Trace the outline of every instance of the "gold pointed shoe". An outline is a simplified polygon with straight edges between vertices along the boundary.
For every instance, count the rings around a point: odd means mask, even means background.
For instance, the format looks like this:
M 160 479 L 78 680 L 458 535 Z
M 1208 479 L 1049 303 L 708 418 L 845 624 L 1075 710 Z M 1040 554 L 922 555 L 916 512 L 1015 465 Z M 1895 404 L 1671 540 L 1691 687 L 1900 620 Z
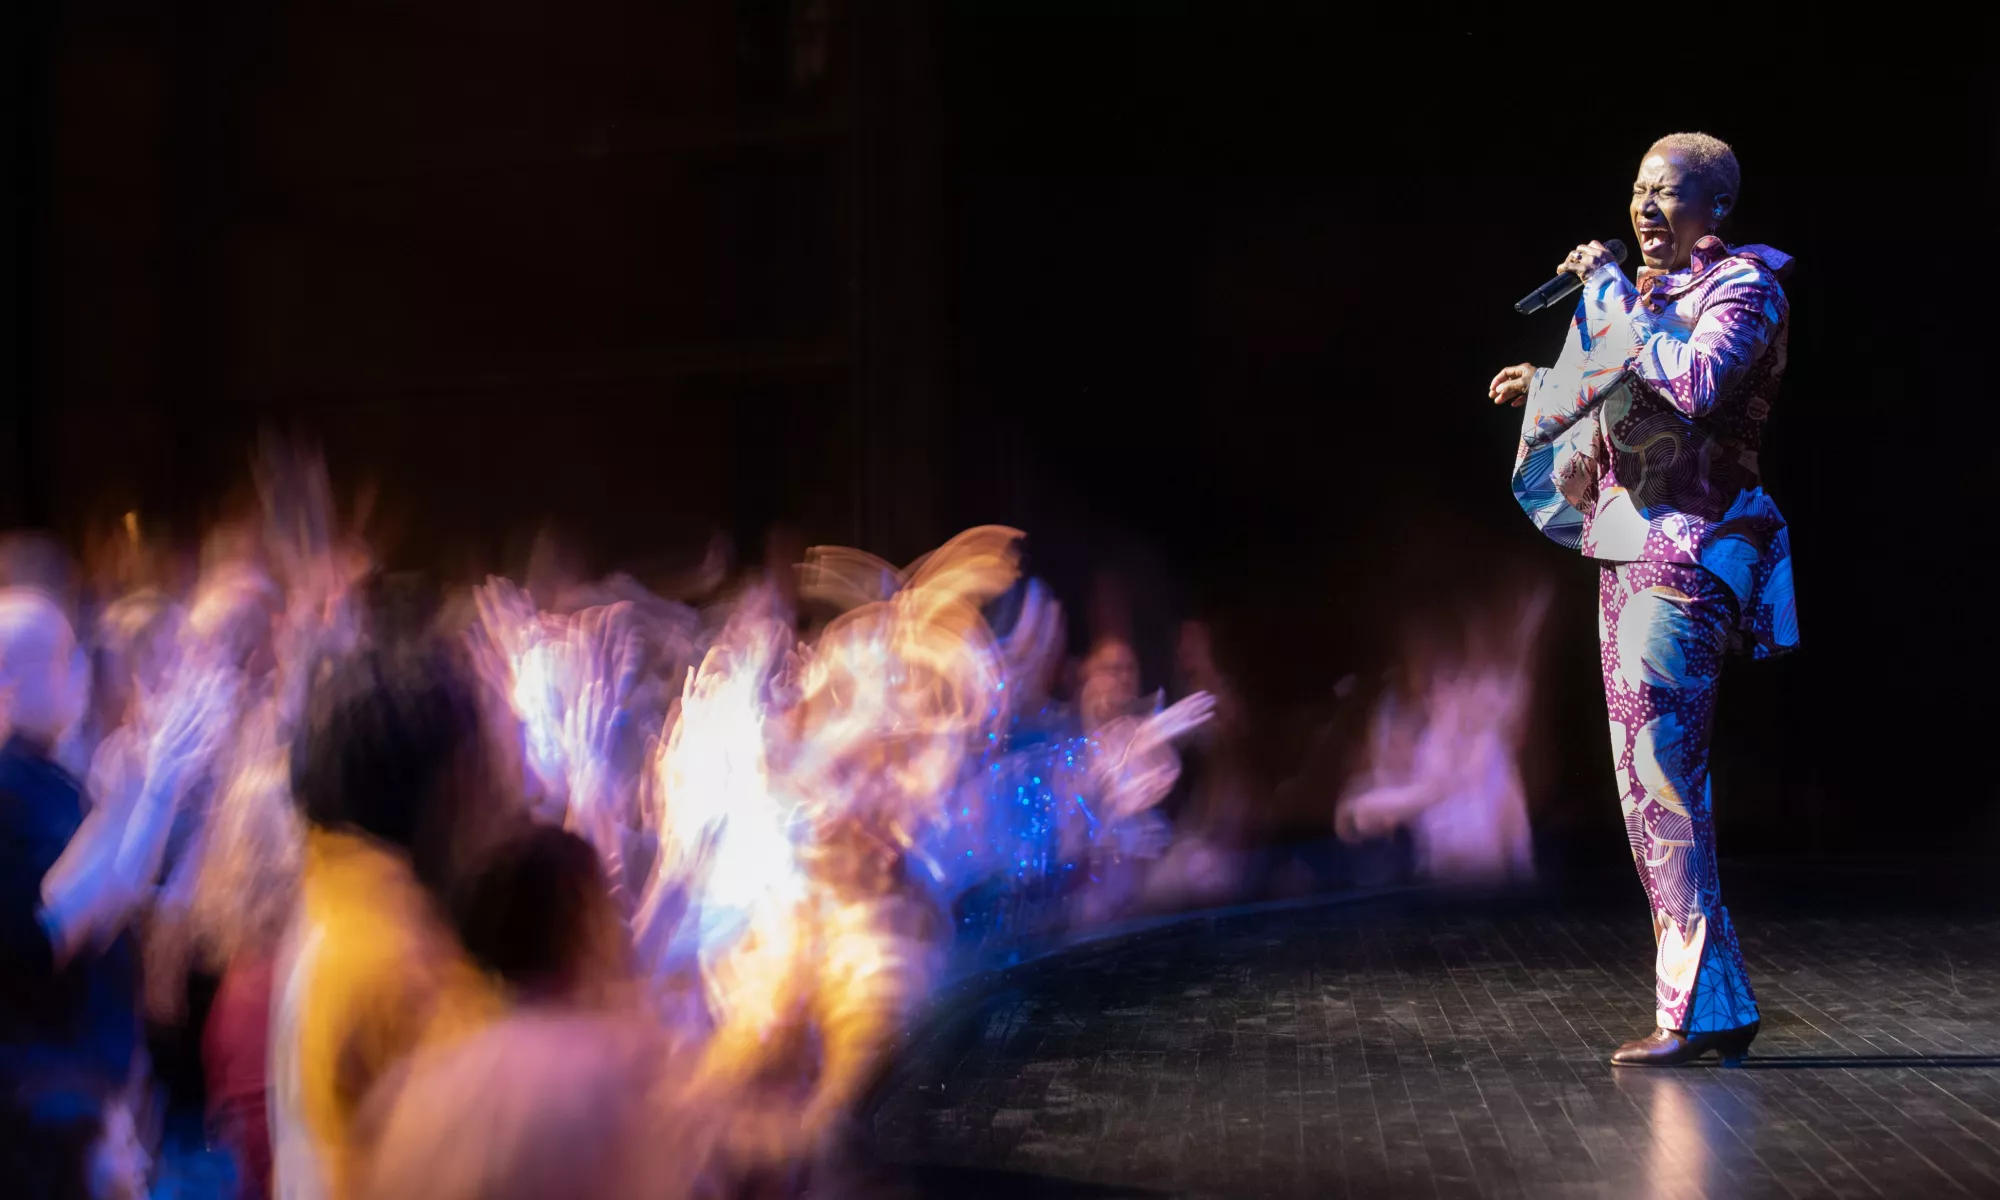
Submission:
M 1754 1023 L 1733 1029 L 1691 1034 L 1681 1031 L 1657 1028 L 1647 1037 L 1626 1043 L 1611 1055 L 1611 1065 L 1630 1067 L 1676 1067 L 1696 1061 L 1712 1051 L 1718 1054 L 1724 1066 L 1737 1066 L 1745 1058 L 1759 1028 L 1759 1023 Z

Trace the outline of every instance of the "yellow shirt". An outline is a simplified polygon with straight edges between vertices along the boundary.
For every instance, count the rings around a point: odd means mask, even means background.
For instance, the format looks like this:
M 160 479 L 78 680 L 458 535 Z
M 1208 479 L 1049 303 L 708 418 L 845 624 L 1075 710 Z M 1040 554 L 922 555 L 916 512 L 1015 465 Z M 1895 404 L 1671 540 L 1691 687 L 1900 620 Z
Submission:
M 308 833 L 300 902 L 275 979 L 269 1063 L 275 1194 L 288 1200 L 346 1200 L 352 1168 L 355 1115 L 372 1086 L 397 1063 L 418 1049 L 451 1041 L 482 1028 L 500 1015 L 505 1005 L 498 985 L 472 965 L 402 856 L 365 837 L 317 830 Z

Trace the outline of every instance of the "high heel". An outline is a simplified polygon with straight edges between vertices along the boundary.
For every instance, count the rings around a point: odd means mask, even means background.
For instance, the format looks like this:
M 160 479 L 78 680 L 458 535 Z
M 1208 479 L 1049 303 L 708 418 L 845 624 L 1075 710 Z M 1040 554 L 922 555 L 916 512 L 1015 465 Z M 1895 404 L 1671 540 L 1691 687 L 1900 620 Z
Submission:
M 1748 1055 L 1749 1049 L 1759 1030 L 1760 1022 L 1753 1022 L 1748 1025 L 1716 1033 L 1715 1048 L 1724 1067 L 1738 1067 Z
M 1686 1064 L 1701 1058 L 1711 1051 L 1716 1052 L 1725 1067 L 1739 1067 L 1759 1029 L 1759 1021 L 1738 1028 L 1691 1034 L 1682 1031 L 1657 1028 L 1648 1037 L 1625 1043 L 1610 1058 L 1614 1066 L 1674 1067 Z

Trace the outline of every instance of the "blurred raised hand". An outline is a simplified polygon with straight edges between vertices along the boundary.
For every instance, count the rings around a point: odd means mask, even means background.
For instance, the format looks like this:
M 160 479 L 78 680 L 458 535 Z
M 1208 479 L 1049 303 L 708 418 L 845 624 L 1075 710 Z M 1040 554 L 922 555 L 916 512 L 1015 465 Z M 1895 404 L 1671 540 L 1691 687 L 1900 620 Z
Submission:
M 1210 692 L 1203 691 L 1192 694 L 1141 722 L 1138 745 L 1148 747 L 1173 742 L 1212 720 L 1217 708 L 1216 698 Z
M 1216 707 L 1215 697 L 1205 692 L 1198 692 L 1143 720 L 1126 716 L 1113 721 L 1097 734 L 1102 750 L 1092 769 L 1101 787 L 1100 815 L 1108 824 L 1130 819 L 1156 805 L 1171 789 L 1180 776 L 1181 764 L 1174 742 L 1213 718 Z
M 208 770 L 235 728 L 243 689 L 242 678 L 233 668 L 198 662 L 184 663 L 170 687 L 151 704 L 144 720 L 148 731 L 144 752 L 143 783 L 121 836 L 117 860 L 118 871 L 132 879 L 149 881 L 157 874 L 171 821 L 190 785 Z
M 1048 675 L 1063 647 L 1064 633 L 1064 615 L 1060 603 L 1054 600 L 1039 580 L 1029 580 L 1018 619 L 1000 647 L 1014 711 L 1022 711 L 1039 704 L 1045 694 Z
M 516 662 L 540 632 L 539 615 L 532 599 L 527 592 L 512 581 L 498 576 L 489 576 L 484 584 L 475 589 L 474 595 L 480 629 L 507 663 Z

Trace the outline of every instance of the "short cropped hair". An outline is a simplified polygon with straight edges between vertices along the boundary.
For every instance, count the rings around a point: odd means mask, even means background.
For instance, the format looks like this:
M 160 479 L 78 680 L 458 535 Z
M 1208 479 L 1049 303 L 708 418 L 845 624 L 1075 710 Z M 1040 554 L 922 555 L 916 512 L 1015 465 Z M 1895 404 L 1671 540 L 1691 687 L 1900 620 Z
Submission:
M 425 638 L 410 644 L 377 644 L 333 662 L 314 687 L 292 756 L 293 794 L 303 816 L 314 827 L 363 833 L 411 853 L 422 878 L 434 854 L 448 854 L 459 812 L 456 770 L 478 747 L 479 730 L 470 687 L 447 644 Z
M 66 612 L 57 599 L 45 592 L 30 586 L 0 587 L 0 689 L 32 679 L 47 678 L 47 672 L 61 662 L 67 648 L 75 645 L 75 635 Z
M 1695 132 L 1672 133 L 1656 141 L 1652 149 L 1669 151 L 1679 155 L 1690 170 L 1706 183 L 1713 194 L 1740 197 L 1740 167 L 1731 147 L 1719 139 L 1705 133 Z
M 592 922 L 601 919 L 615 926 L 618 918 L 610 903 L 607 882 L 595 849 L 583 838 L 554 826 L 534 824 L 491 850 L 451 898 L 451 913 L 468 953 L 514 987 L 566 997 L 582 980 L 590 965 L 584 959 L 594 946 Z
M 0 586 L 33 588 L 46 594 L 67 612 L 73 607 L 76 597 L 76 574 L 68 553 L 54 538 L 46 534 L 30 532 L 0 533 Z

